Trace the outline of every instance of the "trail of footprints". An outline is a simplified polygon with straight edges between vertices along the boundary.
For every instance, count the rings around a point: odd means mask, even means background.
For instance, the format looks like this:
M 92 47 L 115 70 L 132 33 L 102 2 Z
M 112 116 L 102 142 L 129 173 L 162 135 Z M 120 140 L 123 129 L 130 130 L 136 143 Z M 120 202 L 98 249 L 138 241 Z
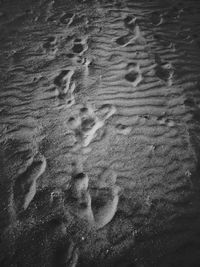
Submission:
M 55 77 L 54 81 L 54 85 L 56 85 L 57 93 L 58 97 L 67 99 L 66 107 L 70 107 L 75 104 L 75 97 L 73 93 L 76 87 L 75 82 L 71 81 L 76 70 L 76 66 L 70 70 L 69 69 L 63 70 Z M 124 25 L 128 32 L 125 36 L 117 37 L 115 40 L 116 44 L 124 48 L 130 45 L 146 45 L 146 40 L 144 38 L 136 17 L 128 15 L 124 19 Z M 87 37 L 83 38 L 77 37 L 73 37 L 71 52 L 67 54 L 68 58 L 70 59 L 72 64 L 79 64 L 83 65 L 87 68 L 92 63 L 88 59 L 83 57 L 83 55 L 88 48 L 88 42 Z M 155 57 L 155 63 L 153 67 L 155 74 L 158 78 L 166 83 L 170 86 L 172 83 L 173 74 L 173 70 L 172 66 L 168 63 L 163 63 L 157 54 Z M 139 63 L 131 62 L 127 64 L 126 71 L 124 78 L 127 82 L 131 83 L 133 87 L 137 87 L 143 80 L 143 76 L 141 68 Z M 46 51 L 57 52 L 57 39 L 51 35 L 46 41 L 43 46 Z M 61 16 L 60 20 L 62 24 L 66 24 L 69 26 L 73 20 L 75 16 L 73 13 L 66 13 Z M 151 20 L 152 24 L 157 26 L 163 23 L 161 16 L 154 11 L 151 16 Z
M 72 175 L 70 191 L 70 196 L 73 198 L 72 211 L 78 217 L 86 220 L 98 229 L 101 228 L 111 221 L 116 212 L 119 199 L 119 187 L 115 184 L 116 180 L 115 174 L 106 181 L 103 177 L 98 185 L 99 191 L 107 189 L 109 197 L 104 205 L 96 209 L 92 207 L 92 198 L 88 188 L 89 179 L 88 175 L 82 172 L 75 170 Z M 106 122 L 117 110 L 111 105 L 106 104 L 101 106 L 98 110 L 93 108 L 89 105 L 81 108 L 77 117 L 69 117 L 68 124 L 75 136 L 77 143 L 75 150 L 84 149 L 94 140 L 97 135 L 98 130 L 102 128 Z M 17 213 L 28 208 L 36 193 L 37 180 L 41 177 L 45 170 L 46 166 L 46 159 L 39 154 L 34 157 L 31 165 L 16 179 L 13 190 L 15 207 Z M 66 98 L 68 107 L 72 106 L 75 102 L 74 91 L 76 86 L 73 77 L 76 69 L 63 69 L 53 80 L 59 98 Z M 143 36 L 136 17 L 132 16 L 127 16 L 124 20 L 124 26 L 129 30 L 127 34 L 115 39 L 116 44 L 124 48 L 130 45 L 145 45 L 146 41 Z M 71 51 L 67 56 L 72 60 L 76 59 L 76 63 L 90 65 L 89 61 L 82 57 L 84 53 L 88 48 L 87 42 L 87 38 L 74 38 Z M 170 84 L 173 76 L 173 69 L 171 65 L 167 63 L 163 63 L 158 55 L 155 55 L 155 73 L 158 78 Z M 137 87 L 143 79 L 141 68 L 139 63 L 131 62 L 127 64 L 126 73 L 124 77 L 127 82 L 131 83 L 133 87 Z M 44 50 L 48 53 L 56 53 L 57 49 L 57 37 L 51 36 L 46 39 L 43 45 Z M 71 25 L 75 17 L 74 13 L 64 13 L 60 19 L 60 23 L 69 26 Z M 120 134 L 126 135 L 130 134 L 132 128 L 120 123 L 116 125 L 116 132 Z M 153 25 L 158 26 L 163 23 L 163 18 L 158 13 L 153 13 L 151 19 Z
M 96 188 L 100 196 L 104 194 L 106 189 L 107 197 L 106 202 L 100 207 L 92 207 L 92 198 L 89 189 L 88 190 L 89 179 L 88 175 L 74 165 L 75 166 L 72 172 L 71 181 L 71 185 L 67 197 L 70 201 L 66 204 L 66 208 L 69 208 L 71 213 L 78 217 L 80 219 L 86 220 L 91 226 L 97 229 L 102 228 L 111 221 L 115 214 L 118 206 L 120 188 L 116 184 L 116 174 L 108 171 L 104 173 L 99 180 Z M 32 159 L 31 164 L 27 167 L 25 171 L 16 178 L 13 188 L 13 198 L 16 214 L 16 216 L 26 210 L 36 195 L 37 187 L 37 181 L 45 171 L 47 163 L 45 157 L 38 153 Z M 70 118 L 68 122 L 74 132 L 76 137 L 79 141 L 80 146 L 79 149 L 86 147 L 90 144 L 95 137 L 97 130 L 104 126 L 106 120 L 110 118 L 116 111 L 114 107 L 110 105 L 103 105 L 97 110 L 98 116 L 95 114 L 95 110 L 90 106 L 85 106 L 80 109 L 79 116 L 76 118 Z M 62 73 L 55 82 L 60 88 L 63 84 L 63 78 L 69 73 Z M 100 203 L 104 203 L 101 200 Z
M 106 188 L 107 193 L 107 197 L 106 201 L 101 207 L 93 208 L 92 205 L 92 200 L 90 192 L 88 188 L 89 180 L 88 175 L 84 173 L 74 164 L 75 167 L 72 173 L 71 180 L 71 185 L 68 193 L 66 207 L 73 214 L 79 218 L 85 220 L 89 223 L 91 227 L 98 229 L 102 228 L 110 222 L 116 213 L 119 199 L 119 195 L 120 189 L 116 184 L 116 173 L 105 172 L 100 178 L 97 185 L 98 192 L 103 195 Z M 18 176 L 15 182 L 13 189 L 13 197 L 16 216 L 18 215 L 27 209 L 36 194 L 37 188 L 37 181 L 42 175 L 45 171 L 46 167 L 46 161 L 45 157 L 38 153 L 33 159 L 32 164 L 22 173 Z
M 115 40 L 116 44 L 117 44 L 123 48 L 126 48 L 127 46 L 138 45 L 145 45 L 146 41 L 144 37 L 138 24 L 137 18 L 133 16 L 127 16 L 124 20 L 124 26 L 128 29 L 128 33 L 125 35 L 116 38 Z M 168 84 L 169 86 L 172 85 L 172 81 L 174 72 L 173 68 L 171 64 L 166 62 L 162 62 L 160 57 L 156 53 L 155 58 L 155 63 L 152 67 L 155 71 L 155 75 L 161 80 L 162 80 Z M 140 63 L 135 63 L 130 62 L 132 63 L 128 63 L 126 68 L 127 72 L 127 73 L 124 77 L 128 82 L 132 83 L 133 87 L 137 87 L 143 79 L 141 68 L 139 64 Z M 158 26 L 162 24 L 163 22 L 163 18 L 159 13 L 155 12 L 154 11 L 151 15 L 151 22 L 154 26 Z
M 75 104 L 75 100 L 74 91 L 76 87 L 75 81 L 73 79 L 73 75 L 75 74 L 76 70 L 76 66 L 84 66 L 84 68 L 88 69 L 88 67 L 91 63 L 90 60 L 85 57 L 83 57 L 83 55 L 88 48 L 87 42 L 87 38 L 75 38 L 72 45 L 71 49 L 71 53 L 68 53 L 67 56 L 71 61 L 72 64 L 72 68 L 68 69 L 64 69 L 59 72 L 55 77 L 53 81 L 53 83 L 55 87 L 53 87 L 54 95 L 61 99 L 66 99 L 65 106 L 68 108 Z M 58 41 L 56 37 L 52 36 L 51 36 L 46 39 L 46 40 L 43 45 L 43 49 L 47 52 L 45 53 L 51 53 L 55 54 L 58 50 Z M 47 90 L 52 92 L 52 89 Z

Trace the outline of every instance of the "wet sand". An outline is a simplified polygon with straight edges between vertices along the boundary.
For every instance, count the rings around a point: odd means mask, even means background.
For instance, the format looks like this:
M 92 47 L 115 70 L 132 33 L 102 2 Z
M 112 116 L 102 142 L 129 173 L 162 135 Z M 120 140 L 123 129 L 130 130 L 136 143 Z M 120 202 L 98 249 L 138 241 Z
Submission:
M 196 0 L 150 0 L 119 1 L 115 0 L 74 1 L 66 0 L 19 0 L 0 0 L 0 190 L 0 266 L 5 267 L 76 267 L 104 266 L 111 267 L 198 267 L 200 260 L 200 119 L 200 2 Z

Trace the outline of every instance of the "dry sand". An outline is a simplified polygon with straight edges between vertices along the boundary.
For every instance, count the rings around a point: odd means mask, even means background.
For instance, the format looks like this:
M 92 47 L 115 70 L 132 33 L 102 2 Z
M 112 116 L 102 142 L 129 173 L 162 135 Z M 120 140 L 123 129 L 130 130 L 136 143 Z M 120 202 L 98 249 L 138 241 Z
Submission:
M 0 0 L 0 267 L 102 267 L 200 267 L 200 261 L 200 97 L 200 1 L 196 0 L 70 0 Z

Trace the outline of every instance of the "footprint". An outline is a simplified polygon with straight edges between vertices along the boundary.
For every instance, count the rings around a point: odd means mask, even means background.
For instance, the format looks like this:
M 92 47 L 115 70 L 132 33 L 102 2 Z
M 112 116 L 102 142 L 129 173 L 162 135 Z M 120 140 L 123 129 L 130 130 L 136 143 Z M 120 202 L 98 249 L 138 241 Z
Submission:
M 155 73 L 159 79 L 160 79 L 168 83 L 168 85 L 171 85 L 172 84 L 172 80 L 174 73 L 174 71 L 171 64 L 169 63 L 162 63 L 160 57 L 157 55 L 155 55 L 155 60 L 157 65 L 156 65 L 155 69 Z
M 171 66 L 171 64 L 165 63 L 167 64 L 157 65 L 155 68 L 155 73 L 159 79 L 160 79 L 168 83 L 169 86 L 172 85 L 172 80 L 174 72 Z
M 79 54 L 83 52 L 84 48 L 82 44 L 74 44 L 73 48 L 72 46 L 72 51 L 75 53 Z
M 56 44 L 56 38 L 54 36 L 50 36 L 50 38 L 49 36 L 43 46 L 44 48 L 48 49 L 52 46 Z
M 125 76 L 125 78 L 129 83 L 130 81 L 135 88 L 142 80 L 142 75 L 141 70 L 139 64 L 131 63 L 130 62 L 127 66 L 128 73 Z
M 131 44 L 131 39 L 129 34 L 119 37 L 115 40 L 118 45 L 123 46 L 127 46 L 130 42 Z
M 87 40 L 85 39 L 82 40 L 81 38 L 76 38 L 74 41 L 74 43 L 72 49 L 73 53 L 81 55 L 88 49 L 87 42 Z
M 81 130 L 84 132 L 86 132 L 92 129 L 95 125 L 95 119 L 93 118 L 89 118 L 91 117 L 82 119 L 81 126 Z
M 73 176 L 72 175 L 71 192 L 72 195 L 76 200 L 72 202 L 71 207 L 71 212 L 78 217 L 87 221 L 91 226 L 97 228 L 95 229 L 99 229 L 103 227 L 109 223 L 113 218 L 116 212 L 119 200 L 119 187 L 114 185 L 109 189 L 109 194 L 107 198 L 105 203 L 99 207 L 95 209 L 95 212 L 93 212 L 92 205 L 92 201 L 91 196 L 88 189 L 88 177 L 87 175 L 83 173 L 79 173 L 78 175 L 77 173 L 78 178 Z
M 170 70 L 167 68 L 161 66 L 157 66 L 155 69 L 156 73 L 157 76 L 162 80 L 166 82 L 171 78 L 172 78 L 172 74 Z
M 136 22 L 137 18 L 133 16 L 128 16 L 124 19 L 124 23 L 127 28 L 131 30 L 134 30 L 136 25 Z
M 66 13 L 62 15 L 60 19 L 60 22 L 65 25 L 69 25 L 68 26 L 72 23 L 75 16 L 73 13 Z
M 120 188 L 117 186 L 112 186 L 110 194 L 105 204 L 97 209 L 98 210 L 94 213 L 95 227 L 98 229 L 102 228 L 110 222 L 113 218 L 117 210 L 119 199 L 119 194 Z
M 58 51 L 57 45 L 57 41 L 56 37 L 52 36 L 51 36 L 49 37 L 48 37 L 43 45 L 43 47 L 46 51 L 46 52 L 50 53 L 48 52 L 56 53 L 57 49 Z
M 27 170 L 18 177 L 15 182 L 14 189 L 13 187 L 15 205 L 18 213 L 21 210 L 26 210 L 33 199 L 36 193 L 36 183 L 38 179 L 44 172 L 46 168 L 46 161 L 45 157 L 39 154 L 34 157 L 32 164 L 27 168 Z
M 90 106 L 87 107 L 85 106 L 80 109 L 77 117 L 70 117 L 68 121 L 68 124 L 70 128 L 74 131 L 75 135 L 76 138 L 79 144 L 83 147 L 87 147 L 96 136 L 97 131 L 105 125 L 105 121 L 110 117 L 116 112 L 115 108 L 113 106 L 109 105 L 109 109 L 101 118 L 101 119 L 95 114 L 95 110 Z M 106 106 L 106 109 L 108 109 L 108 106 Z
M 78 14 L 74 16 L 72 22 L 71 21 L 70 26 L 74 27 L 82 25 L 87 22 L 87 19 L 85 15 L 78 15 Z
M 115 38 L 115 42 L 119 45 L 123 47 L 125 47 L 131 44 L 145 45 L 146 43 L 146 41 L 142 34 L 140 30 L 140 27 L 137 25 L 135 25 L 133 31 L 130 33 L 129 33 L 126 35 L 119 37 L 116 39 Z
M 61 71 L 59 75 L 55 77 L 57 78 L 54 79 L 54 84 L 58 86 L 58 87 L 62 87 L 65 86 L 66 78 L 68 78 L 67 75 L 69 75 L 70 71 L 71 70 L 64 70 L 62 71 Z
M 72 83 L 71 85 L 71 79 L 74 73 L 74 71 L 72 70 L 62 70 L 59 75 L 55 77 L 54 82 L 54 83 L 58 88 L 60 95 L 65 95 L 69 92 L 67 91 L 74 91 L 75 87 L 75 83 Z
M 106 120 L 110 118 L 116 111 L 115 107 L 111 105 L 106 105 L 106 110 L 108 111 L 103 118 L 99 119 L 94 113 L 90 114 L 94 120 L 94 125 L 91 121 L 90 126 L 88 129 L 84 127 L 87 130 L 84 133 L 85 140 L 83 146 L 86 147 L 90 144 L 92 140 L 96 137 L 96 133 L 98 129 L 102 128 L 105 124 Z M 100 108 L 103 109 L 103 106 Z M 84 123 L 84 122 L 85 121 L 81 122 Z M 109 106 L 109 110 L 108 108 Z
M 70 194 L 75 201 L 71 202 L 72 213 L 73 213 L 78 217 L 87 220 L 92 226 L 94 223 L 94 219 L 92 210 L 91 205 L 91 197 L 88 190 L 88 184 L 89 180 L 88 175 L 87 175 L 82 172 L 80 173 L 72 174 L 72 176 L 70 188 Z
M 154 26 L 158 26 L 162 24 L 163 23 L 163 19 L 162 15 L 158 12 L 153 12 L 151 15 L 151 21 Z

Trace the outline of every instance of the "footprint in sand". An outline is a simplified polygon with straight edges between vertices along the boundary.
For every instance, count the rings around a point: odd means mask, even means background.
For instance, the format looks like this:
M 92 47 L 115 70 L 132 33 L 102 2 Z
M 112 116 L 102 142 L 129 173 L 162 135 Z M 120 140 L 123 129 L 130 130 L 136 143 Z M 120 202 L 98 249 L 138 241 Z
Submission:
M 124 20 L 125 27 L 132 31 L 133 30 L 134 30 L 137 24 L 137 18 L 133 16 L 127 16 Z
M 71 206 L 71 212 L 78 217 L 85 220 L 93 227 L 99 229 L 103 227 L 109 223 L 113 218 L 117 210 L 118 203 L 119 199 L 119 192 L 120 190 L 118 186 L 114 185 L 108 190 L 108 195 L 106 200 L 103 205 L 99 197 L 100 206 L 93 209 L 96 211 L 93 211 L 91 195 L 88 189 L 88 185 L 89 179 L 87 175 L 83 173 L 77 173 L 76 175 L 72 175 L 71 185 L 70 189 L 70 193 L 73 200 Z
M 81 55 L 88 49 L 87 41 L 86 39 L 76 38 L 74 41 L 74 43 L 72 49 L 73 53 Z
M 103 105 L 98 111 L 98 117 L 95 113 L 95 111 L 91 106 L 87 105 L 89 106 L 83 106 L 79 111 L 79 115 L 76 117 L 70 117 L 68 120 L 68 124 L 72 131 L 73 130 L 78 143 L 84 147 L 87 147 L 96 136 L 97 131 L 105 125 L 106 120 L 112 116 L 116 111 L 114 107 L 110 105 Z
M 129 63 L 127 66 L 127 75 L 126 73 L 125 78 L 129 83 L 130 81 L 135 88 L 142 80 L 142 73 L 140 67 L 141 66 L 137 63 Z
M 132 35 L 129 34 L 119 37 L 115 40 L 117 44 L 124 47 L 131 43 L 131 39 L 132 41 L 131 36 Z
M 62 89 L 63 94 L 64 93 L 68 93 L 67 92 L 69 89 L 69 85 L 71 81 L 72 76 L 74 73 L 74 71 L 72 70 L 62 70 L 59 74 L 59 75 L 55 77 L 54 82 L 55 85 L 61 89 Z
M 158 12 L 154 12 L 151 14 L 151 18 L 150 18 L 152 23 L 154 26 L 158 26 L 162 24 L 163 22 L 163 18 L 162 14 L 161 14 Z
M 119 199 L 119 197 L 120 187 L 115 185 L 114 186 L 108 189 L 107 192 L 106 200 L 104 203 L 104 196 L 102 199 L 103 199 L 102 202 L 103 204 L 101 205 L 101 196 L 99 199 L 98 208 L 92 213 L 94 214 L 95 226 L 98 229 L 102 228 L 106 225 L 111 221 L 116 213 L 118 205 Z
M 159 79 L 163 80 L 164 81 L 170 86 L 172 85 L 172 81 L 174 73 L 174 70 L 171 63 L 163 62 L 162 62 L 160 57 L 156 54 L 155 57 L 156 66 L 155 69 L 155 73 Z
M 70 13 L 66 12 L 68 13 L 64 13 L 60 18 L 60 22 L 65 25 L 70 26 L 73 21 L 73 20 L 75 16 L 74 14 L 69 12 Z
M 43 45 L 43 48 L 47 51 L 45 52 L 52 53 L 56 53 L 57 49 L 57 41 L 56 37 L 52 36 L 51 36 L 47 38 Z
M 115 38 L 115 42 L 119 45 L 123 47 L 125 47 L 131 44 L 144 45 L 146 44 L 146 41 L 142 34 L 139 26 L 137 25 L 135 25 L 133 30 L 129 33 L 126 35 L 119 37 L 116 39 Z
M 57 94 L 60 97 L 58 98 L 63 98 L 67 99 L 65 105 L 66 103 L 68 107 L 72 106 L 75 102 L 75 98 L 73 93 L 75 89 L 75 82 L 72 82 L 72 77 L 74 73 L 74 70 L 63 70 L 55 77 L 54 81 L 54 85 L 55 84 L 58 91 Z
M 36 184 L 38 179 L 44 172 L 46 168 L 46 161 L 45 157 L 40 154 L 37 154 L 34 158 L 32 164 L 28 167 L 26 171 L 18 176 L 15 182 L 13 190 L 14 196 L 14 201 L 16 209 L 16 213 L 18 213 L 23 210 L 26 210 L 33 199 L 36 193 Z

